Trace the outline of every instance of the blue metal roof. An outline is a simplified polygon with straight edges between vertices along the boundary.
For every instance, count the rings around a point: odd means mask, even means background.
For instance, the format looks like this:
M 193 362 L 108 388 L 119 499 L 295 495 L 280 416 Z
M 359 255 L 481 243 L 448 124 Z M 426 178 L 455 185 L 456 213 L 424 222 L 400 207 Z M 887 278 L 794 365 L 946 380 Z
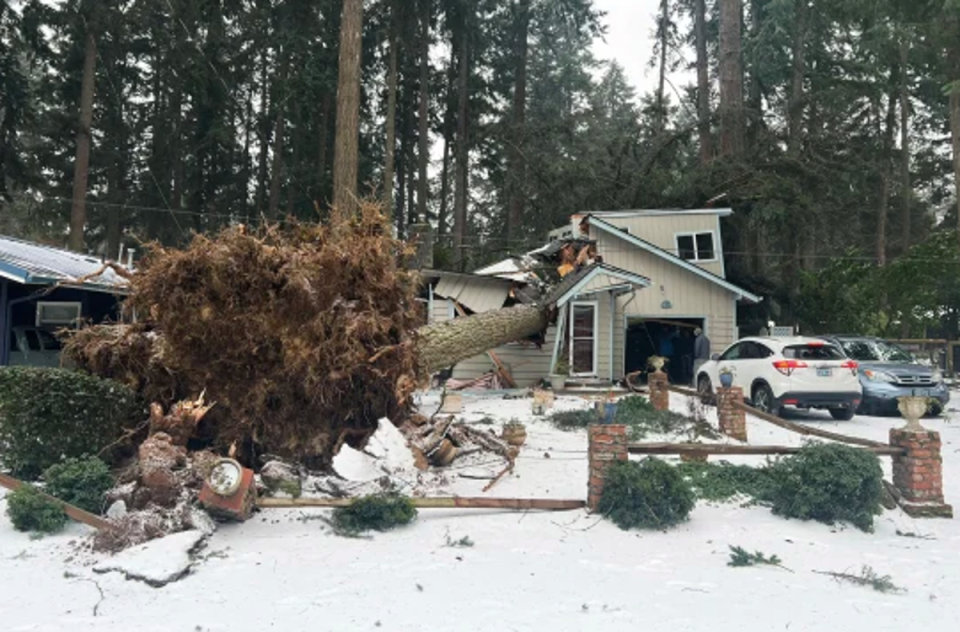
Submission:
M 104 265 L 99 259 L 66 250 L 55 248 L 0 235 L 0 276 L 21 284 L 52 285 L 71 285 L 93 290 L 113 292 L 125 292 L 128 282 L 113 270 L 108 268 L 95 277 L 79 283 L 78 279 L 98 272 Z

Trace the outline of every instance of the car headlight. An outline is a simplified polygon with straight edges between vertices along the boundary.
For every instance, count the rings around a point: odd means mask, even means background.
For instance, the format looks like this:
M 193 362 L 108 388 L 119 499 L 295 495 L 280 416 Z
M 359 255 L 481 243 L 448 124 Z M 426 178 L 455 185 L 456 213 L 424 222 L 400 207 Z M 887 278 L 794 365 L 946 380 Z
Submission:
M 887 372 L 877 371 L 867 369 L 863 371 L 864 376 L 869 380 L 879 382 L 894 383 L 897 381 L 895 377 Z

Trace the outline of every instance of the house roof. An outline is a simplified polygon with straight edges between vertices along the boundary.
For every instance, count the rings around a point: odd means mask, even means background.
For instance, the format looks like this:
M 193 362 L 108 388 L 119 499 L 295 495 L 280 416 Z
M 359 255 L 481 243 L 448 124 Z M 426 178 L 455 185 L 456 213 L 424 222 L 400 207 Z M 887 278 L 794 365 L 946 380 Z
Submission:
M 537 280 L 536 275 L 528 269 L 521 258 L 514 256 L 476 270 L 474 274 L 487 277 L 490 276 L 513 280 L 522 283 L 533 282 Z
M 655 245 L 632 234 L 628 233 L 596 216 L 588 214 L 583 221 L 611 235 L 624 240 L 637 247 L 689 271 L 698 276 L 725 289 L 734 294 L 741 300 L 758 303 L 762 300 L 760 296 L 755 295 L 716 275 Z
M 493 276 L 485 276 L 474 274 L 439 271 L 425 271 L 420 274 L 440 279 L 433 291 L 438 296 L 456 301 L 476 313 L 502 308 L 507 299 L 513 284 L 511 280 Z
M 716 215 L 721 217 L 725 217 L 733 214 L 732 208 L 705 208 L 703 209 L 641 209 L 631 210 L 601 211 L 585 213 L 578 213 L 574 217 L 583 217 L 587 216 L 617 218 L 641 217 L 650 216 L 668 216 L 691 215 Z
M 103 264 L 99 259 L 81 254 L 0 235 L 0 277 L 8 279 L 22 284 L 75 286 L 93 290 L 121 293 L 126 291 L 127 281 L 110 268 L 103 270 Z M 98 276 L 78 282 L 82 278 L 94 275 Z
M 560 306 L 584 292 L 592 282 L 601 277 L 607 277 L 608 285 L 598 288 L 590 288 L 592 292 L 615 290 L 619 288 L 628 291 L 634 287 L 648 287 L 651 283 L 650 278 L 603 263 L 596 263 L 569 274 L 544 297 L 541 302 L 545 304 L 553 304 Z

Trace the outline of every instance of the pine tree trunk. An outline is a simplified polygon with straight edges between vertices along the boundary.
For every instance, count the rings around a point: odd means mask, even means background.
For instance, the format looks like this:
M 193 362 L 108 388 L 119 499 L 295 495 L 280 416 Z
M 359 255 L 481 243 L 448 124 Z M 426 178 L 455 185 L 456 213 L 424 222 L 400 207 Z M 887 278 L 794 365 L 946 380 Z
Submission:
M 799 155 L 802 147 L 802 130 L 804 103 L 804 79 L 806 70 L 805 59 L 805 45 L 807 25 L 807 0 L 795 0 L 794 5 L 795 15 L 792 48 L 792 64 L 790 96 L 788 100 L 788 154 L 795 158 Z
M 332 108 L 333 100 L 331 93 L 325 92 L 322 98 L 322 102 L 318 136 L 318 154 L 317 165 L 316 202 L 319 207 L 327 202 L 325 198 L 327 177 L 328 141 L 328 133 L 330 122 L 330 113 Z
M 661 0 L 659 24 L 658 28 L 659 34 L 660 59 L 659 60 L 659 76 L 658 87 L 656 95 L 656 120 L 655 127 L 657 134 L 662 133 L 665 128 L 666 113 L 665 110 L 665 97 L 666 65 L 667 60 L 669 9 L 668 0 Z
M 721 130 L 720 151 L 723 156 L 740 156 L 744 150 L 743 95 L 743 75 L 741 55 L 741 43 L 742 0 L 719 0 L 718 4 L 720 15 L 719 63 L 720 85 L 720 124 Z
M 277 113 L 274 125 L 275 134 L 272 160 L 268 214 L 268 220 L 273 221 L 277 220 L 279 206 L 281 182 L 283 167 L 283 159 L 285 131 L 285 106 L 281 99 L 277 106 Z
M 386 137 L 384 171 L 384 184 L 383 197 L 384 211 L 388 221 L 392 218 L 394 202 L 394 192 L 396 137 L 397 100 L 398 84 L 398 60 L 397 5 L 395 1 L 391 6 L 391 10 L 389 37 L 389 63 L 387 81 L 387 87 L 388 93 L 386 119 Z
M 341 217 L 353 216 L 357 207 L 359 123 L 363 11 L 363 0 L 344 0 L 341 24 L 341 33 L 337 103 L 337 116 L 334 167 L 334 212 Z
M 462 270 L 465 262 L 465 242 L 468 211 L 469 161 L 469 96 L 470 56 L 469 34 L 465 29 L 460 42 L 461 46 L 459 64 L 459 97 L 457 139 L 456 184 L 453 232 L 454 261 L 458 270 Z
M 759 76 L 760 72 L 754 59 L 752 64 L 746 64 L 750 69 L 750 79 L 747 98 L 747 131 L 746 146 L 748 151 L 755 153 L 758 149 L 759 132 L 764 125 L 761 84 Z M 749 35 L 750 41 L 755 46 L 759 39 L 762 20 L 763 2 L 759 0 L 750 0 L 750 12 Z
M 255 207 L 258 215 L 263 212 L 267 197 L 268 159 L 270 127 L 268 115 L 269 81 L 267 59 L 267 55 L 264 51 L 261 56 L 260 101 L 260 131 L 256 197 Z
M 901 37 L 900 44 L 900 111 L 901 173 L 902 233 L 903 255 L 908 252 L 912 244 L 912 225 L 911 210 L 912 194 L 910 172 L 910 156 L 909 133 L 910 108 L 908 88 L 909 74 L 909 43 L 905 37 Z
M 422 4 L 421 19 L 420 82 L 419 103 L 419 138 L 418 161 L 419 165 L 417 214 L 419 223 L 424 224 L 428 221 L 427 213 L 429 150 L 429 87 L 430 79 L 429 68 L 430 36 L 431 0 L 424 0 Z
M 709 62 L 707 48 L 706 21 L 706 0 L 694 0 L 695 40 L 696 52 L 698 129 L 700 156 L 700 165 L 706 165 L 711 161 L 713 153 L 710 125 L 710 101 Z
M 517 14 L 515 49 L 515 66 L 512 132 L 508 140 L 510 147 L 508 154 L 508 172 L 509 194 L 507 228 L 508 248 L 520 235 L 525 205 L 526 162 L 523 149 L 525 134 L 528 52 L 529 46 L 530 0 L 521 0 L 516 8 Z
M 889 80 L 889 90 L 883 135 L 883 165 L 880 204 L 878 210 L 876 244 L 876 256 L 878 265 L 883 266 L 887 263 L 887 227 L 892 178 L 893 142 L 896 124 L 898 70 L 895 65 L 890 71 Z
M 453 103 L 454 87 L 456 79 L 456 46 L 451 46 L 450 57 L 447 75 L 447 90 L 443 124 L 443 136 L 444 146 L 441 176 L 440 206 L 438 211 L 437 230 L 437 235 L 445 235 L 448 229 L 449 209 L 450 168 L 451 150 L 454 130 L 453 121 L 454 116 Z
M 546 329 L 548 324 L 546 312 L 537 306 L 526 305 L 485 312 L 466 317 L 460 317 L 419 328 L 416 335 L 420 369 L 426 373 L 432 373 L 448 367 L 501 345 L 523 339 Z
M 79 123 L 76 141 L 76 151 L 69 242 L 69 247 L 77 253 L 85 250 L 84 230 L 86 222 L 86 200 L 89 170 L 89 160 L 91 144 L 96 61 L 97 50 L 94 33 L 88 26 L 85 38 L 84 59 L 80 105 Z
M 953 168 L 955 179 L 955 190 L 957 210 L 957 230 L 958 240 L 960 240 L 960 76 L 958 76 L 949 95 L 950 122 L 952 146 Z M 960 74 L 960 63 L 956 68 L 957 73 Z M 960 46 L 960 44 L 953 44 L 956 46 Z M 956 56 L 960 57 L 960 53 Z
M 292 146 L 290 164 L 288 172 L 286 191 L 287 192 L 285 213 L 287 217 L 294 217 L 295 203 L 298 193 L 296 170 L 300 164 L 301 142 L 301 136 L 300 132 L 302 128 L 300 105 L 294 104 L 293 124 L 294 126 L 291 134 L 292 140 Z
M 121 159 L 118 155 L 110 166 L 108 181 L 108 199 L 111 204 L 107 207 L 106 246 L 106 258 L 110 260 L 119 255 L 122 231 L 122 224 L 121 212 L 124 201 L 123 181 Z

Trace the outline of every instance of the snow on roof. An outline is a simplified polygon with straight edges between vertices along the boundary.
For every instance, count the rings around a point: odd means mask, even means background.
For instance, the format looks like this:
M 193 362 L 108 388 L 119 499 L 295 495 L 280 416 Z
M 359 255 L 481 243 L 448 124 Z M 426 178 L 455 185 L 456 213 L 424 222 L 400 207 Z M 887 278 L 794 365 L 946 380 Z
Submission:
M 9 279 L 22 284 L 50 285 L 61 284 L 76 284 L 79 279 L 100 272 L 98 275 L 79 284 L 86 288 L 107 291 L 120 291 L 126 287 L 127 281 L 111 269 L 102 270 L 103 264 L 99 259 L 78 253 L 0 235 L 0 277 Z

